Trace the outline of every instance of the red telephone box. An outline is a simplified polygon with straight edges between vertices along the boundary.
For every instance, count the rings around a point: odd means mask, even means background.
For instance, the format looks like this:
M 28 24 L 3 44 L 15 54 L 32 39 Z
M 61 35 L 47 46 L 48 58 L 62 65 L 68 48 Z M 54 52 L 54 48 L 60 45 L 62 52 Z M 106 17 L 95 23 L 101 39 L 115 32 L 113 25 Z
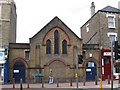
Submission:
M 102 75 L 102 79 L 104 80 L 109 78 L 107 77 L 111 77 L 111 50 L 106 49 L 102 49 L 101 52 L 101 65 Z

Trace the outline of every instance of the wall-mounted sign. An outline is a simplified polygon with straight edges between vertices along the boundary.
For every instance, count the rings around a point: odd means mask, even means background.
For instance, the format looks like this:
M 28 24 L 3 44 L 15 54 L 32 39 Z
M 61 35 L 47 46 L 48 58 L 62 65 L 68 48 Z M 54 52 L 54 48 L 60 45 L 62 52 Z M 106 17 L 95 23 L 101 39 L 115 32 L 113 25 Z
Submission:
M 19 73 L 19 70 L 14 70 L 13 72 L 15 73 Z
M 104 52 L 104 56 L 111 56 L 111 52 Z
M 0 51 L 0 60 L 4 60 L 4 52 L 2 51 Z
M 87 72 L 91 72 L 91 69 L 86 69 Z

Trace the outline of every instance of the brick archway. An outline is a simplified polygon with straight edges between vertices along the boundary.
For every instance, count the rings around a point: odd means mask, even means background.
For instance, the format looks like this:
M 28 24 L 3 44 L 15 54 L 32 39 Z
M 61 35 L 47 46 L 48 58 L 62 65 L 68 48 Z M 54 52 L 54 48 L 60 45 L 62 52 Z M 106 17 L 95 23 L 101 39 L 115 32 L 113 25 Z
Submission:
M 89 57 L 91 58 L 86 59 L 84 63 L 83 62 L 83 67 L 86 67 L 86 64 L 90 61 L 92 61 L 96 63 L 97 67 L 101 67 L 100 66 L 96 59 Z
M 19 60 L 24 63 L 25 67 L 28 68 L 28 63 L 25 61 L 26 60 L 20 57 L 17 57 L 19 58 L 15 58 L 11 63 L 10 61 L 10 67 L 11 69 L 18 60 Z
M 68 45 L 71 45 L 71 43 L 70 39 L 68 35 L 65 31 L 58 27 L 53 27 L 55 28 L 50 29 L 45 35 L 42 42 L 43 45 L 46 45 L 46 41 L 48 40 L 49 34 L 51 34 L 51 32 L 57 30 L 65 35 L 65 37 L 68 43 Z
M 52 63 L 57 61 L 62 63 L 66 66 L 68 67 L 71 66 L 64 61 L 60 59 L 52 59 L 54 60 L 49 60 L 51 61 L 47 62 L 45 66 L 50 66 Z
M 16 58 L 12 60 L 11 61 L 9 65 L 11 65 L 8 67 L 10 67 L 9 71 L 9 75 L 10 81 L 13 81 L 13 73 L 14 65 L 16 65 L 16 63 L 20 62 L 24 65 L 25 69 L 24 67 L 25 73 L 25 77 L 24 82 L 26 80 L 27 74 L 28 63 L 25 61 L 26 60 L 20 57 L 19 57 L 17 58 Z
M 66 81 L 66 79 L 68 76 L 68 72 L 70 71 L 69 66 L 71 65 L 68 65 L 65 61 L 58 59 L 53 60 L 49 61 L 46 65 L 48 66 L 47 71 L 49 71 L 45 73 L 49 76 L 50 75 L 52 75 L 54 79 L 55 82 L 58 77 L 60 82 L 65 81 Z

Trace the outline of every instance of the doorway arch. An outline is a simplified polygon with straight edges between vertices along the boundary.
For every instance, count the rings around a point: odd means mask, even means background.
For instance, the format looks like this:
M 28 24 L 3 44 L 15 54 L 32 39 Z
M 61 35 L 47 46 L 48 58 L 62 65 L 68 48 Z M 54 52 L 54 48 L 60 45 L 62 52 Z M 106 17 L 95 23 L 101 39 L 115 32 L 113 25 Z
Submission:
M 21 60 L 18 60 L 18 62 L 17 60 L 13 66 L 13 78 L 14 78 L 16 83 L 20 83 L 20 79 L 24 80 L 22 81 L 25 82 L 26 70 L 26 68 L 24 64 Z
M 22 76 L 23 82 L 27 81 L 26 80 L 27 75 L 28 77 L 28 72 L 27 67 L 28 69 L 28 63 L 25 61 L 26 60 L 20 57 L 19 57 L 17 58 L 16 58 L 10 62 L 10 73 L 9 71 L 10 75 L 10 81 L 13 81 L 13 78 L 15 78 L 15 82 L 18 83 L 20 82 L 20 78 L 22 77 L 19 77 L 20 75 L 20 73 L 25 73 L 21 75 L 24 75 Z M 18 78 L 17 77 L 18 75 Z M 16 78 L 17 78 L 17 79 L 16 80 Z
M 54 79 L 55 83 L 57 80 L 58 78 L 59 80 L 59 82 L 65 82 L 67 80 L 68 74 L 67 76 L 68 71 L 67 71 L 69 67 L 69 64 L 68 64 L 63 60 L 59 58 L 60 59 L 55 59 L 51 60 L 46 64 L 49 68 L 49 70 L 48 75 L 52 75 Z
M 99 65 L 96 59 L 92 58 L 88 58 L 83 64 L 83 65 L 85 68 L 85 73 L 84 73 L 86 81 L 94 81 L 96 76 L 97 76 L 97 70 L 99 66 Z

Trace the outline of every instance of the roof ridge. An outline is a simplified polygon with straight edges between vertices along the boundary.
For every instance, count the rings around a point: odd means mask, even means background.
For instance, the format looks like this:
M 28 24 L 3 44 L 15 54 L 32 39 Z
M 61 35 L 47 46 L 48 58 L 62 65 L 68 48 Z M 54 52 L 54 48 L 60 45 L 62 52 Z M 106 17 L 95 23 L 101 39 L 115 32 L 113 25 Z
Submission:
M 120 9 L 113 7 L 109 5 L 100 10 L 98 11 L 107 12 L 111 12 L 116 13 L 120 13 Z

